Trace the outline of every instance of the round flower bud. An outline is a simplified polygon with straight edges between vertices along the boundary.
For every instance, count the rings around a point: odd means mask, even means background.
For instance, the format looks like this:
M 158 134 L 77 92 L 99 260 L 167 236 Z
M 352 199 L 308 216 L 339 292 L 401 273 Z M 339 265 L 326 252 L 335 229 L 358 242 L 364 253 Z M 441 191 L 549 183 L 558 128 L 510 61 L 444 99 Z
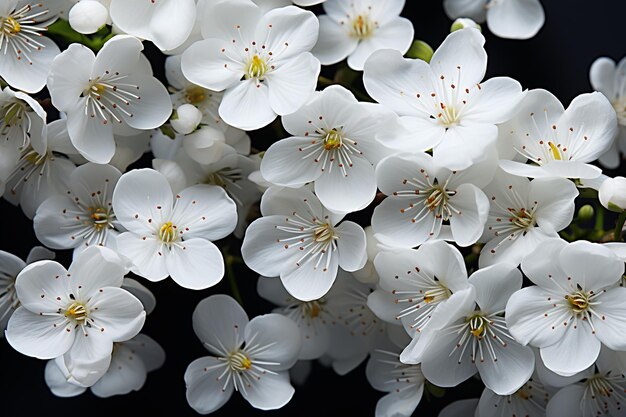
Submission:
M 592 205 L 586 204 L 579 209 L 578 214 L 578 219 L 582 221 L 586 221 L 591 220 L 594 216 L 594 209 Z
M 475 28 L 479 30 L 480 32 L 481 28 L 482 27 L 473 20 L 468 18 L 459 18 L 455 20 L 451 26 L 450 32 L 453 32 L 461 29 L 468 28 Z
M 612 211 L 621 212 L 626 210 L 626 178 L 620 176 L 606 179 L 601 185 L 599 189 L 599 200 L 604 207 Z
M 172 128 L 181 134 L 186 135 L 192 133 L 200 123 L 203 116 L 201 111 L 191 104 L 183 104 L 176 110 L 175 114 L 170 121 Z
M 73 6 L 69 12 L 69 22 L 71 27 L 76 31 L 82 34 L 91 34 L 97 32 L 102 26 L 106 24 L 108 17 L 108 11 L 106 7 L 98 1 L 92 0 L 81 0 Z

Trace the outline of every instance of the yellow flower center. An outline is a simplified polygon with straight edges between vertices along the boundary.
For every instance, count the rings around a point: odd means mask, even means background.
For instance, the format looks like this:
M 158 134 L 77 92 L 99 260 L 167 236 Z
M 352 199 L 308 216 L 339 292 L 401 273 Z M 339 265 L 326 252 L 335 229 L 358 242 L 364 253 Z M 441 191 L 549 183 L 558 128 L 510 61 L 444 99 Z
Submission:
M 577 314 L 584 312 L 588 309 L 591 295 L 580 290 L 565 296 L 565 298 L 569 303 L 569 305 L 572 311 Z
M 556 160 L 561 160 L 563 159 L 561 151 L 553 142 L 548 142 L 548 144 L 550 148 L 550 150 L 555 161 Z
M 326 150 L 339 149 L 342 145 L 342 136 L 340 131 L 336 129 L 331 129 L 326 135 L 324 139 L 324 149 Z
M 487 330 L 488 324 L 488 320 L 481 315 L 477 314 L 468 319 L 471 334 L 477 338 L 483 338 Z
M 327 242 L 331 240 L 335 237 L 333 231 L 332 227 L 327 222 L 315 228 L 313 237 L 316 242 Z
M 245 71 L 245 75 L 246 79 L 255 78 L 262 78 L 266 74 L 268 70 L 268 66 L 265 60 L 257 55 L 254 55 L 247 65 Z
M 185 97 L 189 104 L 197 105 L 205 101 L 207 97 L 206 91 L 200 87 L 193 87 L 186 90 Z
M 164 224 L 160 227 L 159 234 L 159 238 L 162 242 L 166 243 L 170 243 L 177 239 L 176 228 L 177 227 L 171 223 L 173 222 L 168 222 Z
M 88 317 L 88 311 L 86 307 L 83 303 L 77 302 L 73 302 L 66 310 L 64 314 L 67 318 L 73 321 L 78 324 L 84 324 Z
M 241 351 L 237 351 L 230 354 L 227 359 L 230 366 L 232 370 L 238 371 L 242 371 L 249 370 L 252 366 L 252 362 L 246 354 Z
M 106 209 L 100 207 L 98 208 L 89 207 L 88 210 L 91 214 L 90 213 L 90 217 L 93 223 L 94 228 L 99 231 L 107 227 L 109 223 L 109 214 Z
M 373 32 L 375 28 L 375 23 L 370 20 L 368 16 L 364 15 L 358 15 L 352 22 L 352 35 L 360 40 L 368 38 Z
M 0 25 L 1 29 L 1 31 L 10 35 L 14 35 L 18 34 L 21 30 L 21 26 L 19 22 L 17 21 L 12 17 L 7 17 L 2 21 L 2 25 Z

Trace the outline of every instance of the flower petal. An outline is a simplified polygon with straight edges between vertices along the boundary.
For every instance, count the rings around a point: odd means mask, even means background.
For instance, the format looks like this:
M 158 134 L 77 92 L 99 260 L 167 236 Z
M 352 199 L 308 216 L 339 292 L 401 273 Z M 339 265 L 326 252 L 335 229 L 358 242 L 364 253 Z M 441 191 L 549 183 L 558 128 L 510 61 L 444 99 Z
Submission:
M 42 316 L 31 312 L 21 305 L 15 311 L 9 320 L 5 334 L 7 340 L 14 349 L 25 355 L 42 359 L 52 359 L 62 355 L 69 350 L 74 342 L 75 336 L 69 325 L 66 331 L 66 321 L 65 317 L 58 315 Z
M 281 408 L 290 401 L 295 391 L 289 381 L 289 374 L 286 372 L 280 372 L 276 374 L 264 374 L 258 379 L 252 379 L 250 384 L 245 391 L 241 392 L 242 396 L 254 407 L 263 410 L 271 410 Z
M 207 240 L 199 238 L 182 241 L 179 245 L 173 245 L 165 256 L 166 264 L 168 272 L 175 282 L 185 288 L 197 290 L 208 288 L 218 283 L 224 277 L 224 262 L 222 253 L 213 243 Z
M 244 337 L 246 341 L 246 346 L 245 350 L 252 360 L 277 363 L 277 365 L 262 365 L 263 368 L 274 371 L 281 371 L 286 370 L 292 367 L 298 359 L 301 347 L 301 341 L 300 332 L 295 324 L 291 319 L 279 314 L 265 314 L 252 319 L 245 328 Z
M 194 331 L 198 337 L 209 351 L 217 355 L 227 356 L 230 350 L 237 348 L 244 342 L 244 331 L 249 322 L 247 314 L 239 304 L 232 298 L 226 295 L 218 294 L 206 298 L 199 303 L 195 309 L 192 318 Z
M 187 386 L 186 397 L 189 404 L 196 412 L 203 414 L 212 413 L 224 405 L 230 398 L 234 390 L 233 384 L 229 383 L 225 384 L 220 380 L 220 376 L 224 370 L 222 367 L 225 366 L 224 362 L 212 357 L 203 357 L 193 361 L 187 368 L 185 374 L 185 381 Z

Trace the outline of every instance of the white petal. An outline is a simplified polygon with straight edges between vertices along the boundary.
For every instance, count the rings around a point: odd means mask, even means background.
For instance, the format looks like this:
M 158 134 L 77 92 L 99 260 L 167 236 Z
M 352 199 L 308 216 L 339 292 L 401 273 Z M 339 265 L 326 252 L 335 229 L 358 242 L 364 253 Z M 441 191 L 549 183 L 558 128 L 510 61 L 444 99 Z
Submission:
M 121 259 L 116 252 L 110 249 L 97 246 L 93 246 L 88 248 L 75 258 L 68 271 L 72 277 L 70 283 L 70 288 L 76 295 L 91 296 L 99 292 L 100 288 L 111 287 L 121 287 L 126 270 Z
M 86 98 L 82 98 L 75 106 L 68 111 L 67 123 L 67 127 L 72 143 L 82 156 L 88 160 L 100 164 L 106 164 L 111 160 L 115 152 L 115 144 L 113 134 L 113 128 L 112 124 L 96 115 L 91 117 L 94 114 L 85 114 L 85 102 Z
M 463 89 L 472 87 L 481 81 L 484 77 L 486 69 L 487 59 L 487 55 L 483 47 L 485 40 L 482 34 L 476 29 L 469 28 L 452 32 L 435 52 L 432 57 L 430 63 L 433 74 L 437 77 L 443 76 L 449 80 L 453 80 Z
M 561 322 L 555 323 L 558 316 L 554 317 L 557 314 L 547 314 L 553 307 L 552 296 L 555 300 L 559 295 L 545 290 L 535 286 L 531 286 L 518 291 L 511 296 L 507 303 L 505 316 L 508 329 L 515 339 L 523 345 L 530 344 L 533 346 L 542 347 L 551 345 L 556 343 L 563 338 L 566 328 Z
M 65 398 L 75 397 L 85 392 L 87 388 L 73 384 L 67 381 L 63 372 L 59 368 L 55 360 L 49 360 L 46 364 L 44 376 L 46 384 L 53 394 L 58 397 Z
M 422 384 L 418 386 L 416 391 L 411 390 L 407 390 L 400 393 L 396 392 L 392 392 L 379 399 L 376 406 L 375 413 L 375 417 L 384 417 L 409 416 L 413 414 L 419 403 L 422 397 L 424 389 L 424 385 Z
M 618 283 L 624 271 L 624 262 L 619 259 L 605 246 L 584 241 L 578 241 L 569 244 L 559 253 L 559 262 L 570 283 L 570 288 L 575 288 L 578 283 L 586 291 L 593 290 L 595 293 L 604 288 L 613 286 Z
M 465 17 L 476 21 L 477 23 L 481 23 L 485 21 L 486 8 L 486 4 L 485 0 L 444 0 L 443 6 L 445 11 L 449 18 L 453 19 Z
M 459 125 L 450 127 L 446 132 L 442 140 L 433 150 L 433 156 L 435 163 L 452 170 L 462 170 L 470 167 L 472 164 L 483 161 L 488 157 L 489 153 L 487 150 L 494 146 L 498 135 L 498 130 L 496 126 L 492 124 L 471 124 L 469 125 Z
M 335 228 L 335 230 L 339 238 L 337 243 L 339 259 L 339 264 L 343 270 L 350 272 L 363 268 L 367 259 L 366 248 L 366 237 L 362 227 L 355 223 L 349 221 L 345 221 Z
M 224 262 L 222 254 L 215 244 L 207 240 L 199 238 L 182 241 L 179 245 L 173 245 L 169 252 L 164 254 L 166 259 L 166 264 L 168 272 L 175 282 L 185 288 L 197 290 L 208 288 L 218 283 L 224 275 Z
M 612 59 L 605 57 L 601 57 L 596 59 L 591 66 L 589 73 L 590 82 L 593 88 L 597 91 L 599 91 L 611 100 L 615 98 L 618 92 L 615 87 L 616 63 Z
M 108 336 L 112 340 L 116 342 L 128 340 L 137 335 L 143 326 L 146 314 L 140 301 L 127 291 L 120 288 L 110 287 L 100 289 L 96 295 L 92 297 L 88 304 L 97 331 Z
M 132 270 L 137 274 L 152 281 L 159 281 L 165 279 L 169 274 L 166 264 L 165 256 L 163 256 L 162 247 L 162 242 L 153 237 L 144 239 L 142 236 L 136 235 L 130 232 L 126 232 L 117 236 L 116 240 L 117 250 L 132 262 L 133 265 Z
M 176 203 L 172 215 L 171 221 L 180 228 L 181 235 L 184 239 L 201 238 L 211 240 L 217 240 L 225 237 L 233 231 L 237 222 L 237 212 L 236 205 L 221 187 L 205 185 L 196 185 L 179 192 L 176 196 Z
M 593 364 L 596 360 L 600 351 L 601 344 L 597 337 L 593 334 L 589 323 L 585 321 L 579 320 L 569 322 L 563 334 L 556 343 L 540 349 L 541 358 L 548 369 L 560 375 L 569 376 L 584 370 Z
M 499 263 L 488 267 L 480 269 L 472 274 L 468 281 L 476 288 L 476 301 L 482 312 L 489 314 L 498 313 L 505 310 L 506 303 L 513 293 L 514 293 L 522 287 L 522 275 L 515 265 L 504 263 Z
M 473 89 L 467 99 L 468 105 L 464 108 L 464 112 L 462 117 L 463 123 L 471 122 L 476 123 L 492 123 L 497 124 L 502 123 L 510 119 L 516 112 L 519 105 L 524 98 L 521 86 L 519 82 L 509 77 L 494 77 L 480 84 L 481 89 Z
M 534 36 L 544 24 L 545 17 L 542 5 L 538 0 L 518 0 L 514 1 L 506 1 L 496 3 L 487 8 L 487 23 L 491 32 L 500 37 L 514 39 L 527 39 Z
M 222 294 L 218 294 L 206 298 L 200 302 L 194 311 L 193 316 L 193 327 L 197 336 L 212 353 L 220 355 L 226 355 L 230 352 L 229 349 L 237 348 L 244 340 L 244 331 L 249 322 L 247 315 L 241 306 L 231 297 Z
M 314 157 L 304 158 L 310 151 L 303 150 L 306 146 L 311 145 L 311 139 L 303 137 L 290 137 L 276 142 L 270 146 L 265 153 L 261 162 L 261 175 L 268 181 L 276 185 L 298 187 L 315 180 L 322 174 L 318 163 L 314 163 Z
M 511 395 L 525 384 L 533 374 L 535 357 L 531 347 L 523 346 L 514 341 L 507 341 L 505 346 L 497 342 L 493 344 L 497 361 L 493 361 L 488 359 L 484 361 L 477 361 L 476 365 L 483 381 L 487 387 L 500 395 Z
M 130 106 L 125 106 L 125 110 L 131 115 L 129 116 L 122 112 L 121 117 L 127 125 L 135 129 L 146 130 L 157 128 L 163 125 L 169 118 L 172 112 L 171 103 L 168 92 L 161 82 L 152 76 L 143 74 L 134 74 L 126 77 L 123 82 L 138 86 L 136 92 L 139 98 L 130 102 Z M 136 131 L 131 134 L 126 134 L 123 136 L 131 136 L 136 135 Z
M 120 178 L 113 194 L 113 207 L 117 218 L 127 230 L 137 233 L 151 234 L 156 227 L 169 219 L 172 208 L 173 198 L 170 186 L 166 178 L 161 174 L 151 169 L 139 169 L 128 172 Z
M 312 52 L 320 61 L 324 65 L 331 65 L 341 61 L 354 51 L 358 44 L 358 40 L 348 35 L 342 26 L 337 23 L 333 19 L 326 15 L 319 15 L 319 36 L 318 41 Z
M 489 210 L 490 205 L 487 197 L 479 188 L 471 184 L 463 184 L 456 189 L 456 194 L 449 199 L 449 204 L 461 213 L 454 213 L 450 218 L 450 223 L 452 234 L 456 243 L 460 246 L 464 247 L 472 245 L 479 239 L 482 234 Z
M 246 387 L 246 390 L 241 392 L 243 397 L 254 407 L 263 410 L 271 410 L 281 408 L 290 401 L 295 391 L 289 381 L 289 375 L 286 371 L 275 374 L 264 374 L 258 379 L 251 380 L 251 386 Z
M 182 54 L 181 63 L 182 70 L 186 78 L 191 82 L 200 86 L 216 91 L 222 91 L 227 88 L 235 86 L 243 76 L 243 70 L 240 71 L 221 51 L 228 46 L 226 40 L 216 39 L 206 39 L 193 44 Z M 228 68 L 229 64 L 236 67 L 232 69 Z
M 564 288 L 562 284 L 567 282 L 566 277 L 567 274 L 563 270 L 559 261 L 561 252 L 567 247 L 568 243 L 561 239 L 550 239 L 538 245 L 528 254 L 524 258 L 521 265 L 522 270 L 529 279 L 535 284 L 558 293 Z
M 37 34 L 34 40 L 43 46 L 34 48 L 31 41 L 31 48 L 28 52 L 28 57 L 23 53 L 16 55 L 12 49 L 16 45 L 11 41 L 7 40 L 3 48 L 3 58 L 0 62 L 0 76 L 10 85 L 16 89 L 22 90 L 29 93 L 35 93 L 40 91 L 44 86 L 54 58 L 60 54 L 58 46 L 50 39 L 44 36 Z M 28 37 L 26 41 L 22 40 L 22 42 L 29 42 Z M 30 37 L 34 35 L 26 35 Z
M 282 283 L 290 294 L 301 301 L 309 301 L 316 300 L 322 297 L 329 291 L 336 279 L 338 267 L 338 253 L 328 253 L 325 258 L 321 258 L 317 266 L 317 259 L 310 259 L 301 265 L 297 265 L 297 258 L 293 258 L 293 266 L 289 265 L 289 269 L 282 271 L 280 275 Z
M 147 315 L 151 313 L 156 306 L 156 299 L 150 290 L 143 285 L 137 281 L 131 278 L 124 278 L 122 288 L 130 293 L 138 299 L 142 304 Z
M 255 35 L 256 39 L 266 39 L 265 43 L 269 50 L 275 51 L 275 58 L 278 62 L 289 60 L 296 60 L 299 54 L 310 51 L 317 42 L 319 30 L 319 23 L 316 16 L 313 13 L 294 6 L 287 6 L 287 7 L 271 10 L 264 15 L 259 21 Z
M 315 182 L 315 191 L 322 204 L 330 210 L 343 213 L 357 211 L 363 209 L 373 201 L 376 193 L 376 183 L 375 179 L 374 168 L 368 160 L 359 156 L 353 156 L 351 165 L 344 167 L 340 167 L 347 162 L 339 160 L 338 165 L 332 167 L 332 171 L 323 173 Z
M 266 314 L 252 319 L 246 327 L 244 335 L 246 342 L 246 351 L 253 360 L 278 363 L 278 365 L 265 365 L 266 369 L 274 371 L 280 371 L 289 369 L 296 363 L 301 347 L 301 341 L 300 332 L 295 324 L 291 319 L 279 314 Z
M 296 254 L 286 254 L 284 244 L 276 241 L 282 237 L 291 237 L 291 234 L 283 236 L 278 231 L 277 226 L 284 224 L 284 218 L 281 216 L 270 216 L 257 219 L 248 226 L 241 249 L 243 258 L 248 267 L 262 275 L 269 276 L 278 276 L 287 266 L 291 259 Z
M 74 341 L 75 335 L 74 330 L 66 331 L 66 320 L 61 316 L 42 316 L 31 312 L 22 306 L 14 312 L 9 320 L 5 334 L 7 340 L 12 347 L 24 355 L 35 357 L 41 359 L 51 359 L 62 355 L 70 349 Z
M 144 364 L 148 372 L 154 371 L 162 366 L 165 361 L 165 352 L 159 344 L 149 336 L 140 333 L 134 338 L 128 341 L 124 342 L 124 345 L 132 348 Z
M 58 263 L 53 261 L 43 260 L 26 266 L 18 275 L 15 284 L 15 288 L 20 304 L 32 312 L 37 314 L 41 312 L 52 313 L 57 311 L 68 298 L 69 280 L 67 270 Z
M 107 398 L 116 395 L 124 395 L 134 391 L 138 391 L 144 385 L 147 375 L 147 371 L 145 366 L 140 357 L 129 347 L 124 344 L 116 345 L 115 351 L 112 356 L 111 362 L 108 370 L 91 388 L 92 393 L 98 397 L 103 398 Z
M 91 386 L 104 375 L 108 368 L 110 363 L 113 344 L 110 338 L 106 335 L 94 329 L 84 328 L 78 331 L 71 349 L 63 355 L 64 364 L 67 369 L 70 378 L 81 386 Z
M 219 378 L 223 370 L 219 365 L 224 363 L 213 357 L 203 357 L 193 361 L 187 368 L 185 374 L 185 381 L 187 386 L 186 397 L 189 404 L 196 412 L 203 414 L 207 414 L 215 411 L 224 405 L 231 397 L 234 389 L 232 383 L 225 384 Z
M 50 69 L 50 74 L 48 78 L 48 87 L 52 101 L 55 107 L 62 111 L 67 111 L 73 108 L 78 101 L 83 91 L 89 84 L 89 79 L 91 75 L 91 69 L 96 59 L 96 57 L 90 49 L 78 43 L 73 43 L 62 53 L 55 58 Z
M 296 111 L 306 103 L 315 90 L 320 70 L 320 62 L 311 54 L 307 52 L 280 65 L 266 77 L 266 81 L 269 92 L 269 103 L 273 111 L 279 115 L 283 115 L 290 114 Z
M 622 351 L 626 350 L 626 343 L 621 335 L 623 335 L 626 328 L 626 307 L 623 302 L 626 292 L 626 288 L 613 288 L 596 298 L 602 304 L 594 308 L 600 317 L 593 317 L 593 321 L 595 328 L 595 334 L 600 341 L 606 346 L 614 350 Z
M 267 125 L 275 119 L 277 115 L 270 104 L 270 100 L 268 83 L 261 83 L 252 78 L 244 81 L 240 81 L 236 86 L 227 90 L 224 95 L 219 108 L 219 116 L 229 125 L 245 130 L 253 130 L 258 129 Z
M 554 232 L 559 231 L 567 227 L 572 221 L 575 209 L 574 201 L 579 194 L 578 190 L 573 182 L 558 178 L 537 178 L 531 182 L 528 200 L 537 204 L 537 209 L 535 213 L 537 223 L 545 232 Z
M 438 417 L 466 417 L 469 411 L 471 417 L 473 414 L 472 410 L 476 410 L 478 403 L 479 399 L 467 399 L 463 400 L 458 400 L 447 406 L 442 410 Z
M 546 408 L 546 415 L 550 417 L 570 416 L 573 417 L 584 417 L 583 410 L 581 406 L 581 399 L 585 397 L 586 390 L 584 384 L 573 384 L 558 391 L 551 399 Z

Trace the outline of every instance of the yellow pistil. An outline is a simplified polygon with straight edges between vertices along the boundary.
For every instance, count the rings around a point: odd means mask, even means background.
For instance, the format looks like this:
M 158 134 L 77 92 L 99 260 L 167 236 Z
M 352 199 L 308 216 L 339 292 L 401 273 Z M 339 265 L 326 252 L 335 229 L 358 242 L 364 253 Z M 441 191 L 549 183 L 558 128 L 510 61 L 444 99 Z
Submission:
M 328 223 L 327 223 L 317 227 L 314 231 L 314 240 L 317 242 L 325 242 L 329 241 L 333 239 L 334 235 L 332 228 Z
M 255 78 L 259 78 L 263 77 L 268 70 L 268 66 L 264 59 L 258 56 L 259 55 L 254 55 L 247 65 L 245 75 L 246 79 Z
M 472 335 L 478 338 L 482 338 L 486 331 L 488 325 L 487 321 L 482 315 L 476 315 L 468 319 L 470 326 L 470 331 Z
M 185 95 L 186 100 L 190 104 L 197 105 L 205 101 L 206 97 L 206 92 L 203 88 L 199 87 L 193 87 L 186 90 Z
M 514 225 L 522 229 L 526 229 L 534 225 L 534 219 L 531 213 L 523 208 L 518 211 L 514 212 L 511 220 Z
M 252 362 L 246 354 L 240 351 L 232 352 L 228 357 L 228 361 L 230 366 L 233 370 L 240 371 L 249 370 L 252 366 Z
M 87 309 L 85 305 L 79 302 L 74 302 L 67 308 L 64 315 L 69 319 L 79 324 L 84 324 L 88 317 L 88 313 Z
M 373 33 L 374 25 L 368 17 L 363 15 L 359 15 L 352 21 L 352 35 L 360 40 L 366 39 Z
M 578 314 L 583 312 L 587 310 L 589 306 L 589 301 L 590 295 L 582 291 L 576 291 L 575 293 L 565 296 L 565 298 L 569 303 L 570 307 L 574 313 Z
M 548 142 L 548 144 L 552 153 L 554 160 L 562 160 L 562 156 L 560 151 L 556 145 L 552 142 Z
M 19 22 L 17 22 L 14 18 L 10 17 L 7 17 L 4 21 L 2 25 L 2 29 L 12 35 L 18 34 L 21 30 L 21 26 Z
M 97 208 L 89 207 L 88 210 L 91 214 L 90 215 L 91 220 L 92 218 L 94 228 L 99 231 L 107 227 L 109 218 L 108 214 L 106 209 L 102 208 Z
M 176 226 L 173 225 L 172 222 L 167 222 L 161 226 L 159 233 L 159 237 L 161 241 L 165 243 L 169 243 L 173 242 L 176 238 Z
M 340 132 L 336 129 L 331 129 L 327 134 L 324 140 L 324 149 L 329 150 L 340 148 L 342 145 L 342 137 Z

